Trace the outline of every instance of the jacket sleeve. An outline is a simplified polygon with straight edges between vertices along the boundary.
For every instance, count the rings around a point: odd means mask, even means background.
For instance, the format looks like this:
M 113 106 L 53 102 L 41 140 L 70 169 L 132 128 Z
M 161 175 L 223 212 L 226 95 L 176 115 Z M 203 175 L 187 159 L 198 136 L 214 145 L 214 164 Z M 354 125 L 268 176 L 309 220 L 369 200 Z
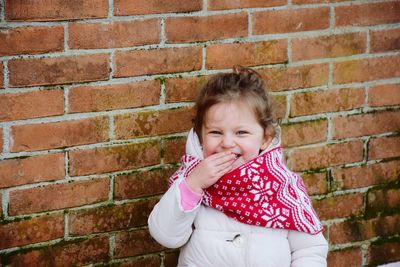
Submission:
M 314 235 L 296 231 L 289 231 L 288 238 L 291 251 L 291 267 L 326 267 L 327 263 L 326 261 L 328 250 L 328 244 L 324 237 L 322 233 Z
M 173 184 L 154 207 L 148 219 L 148 223 L 150 234 L 157 242 L 166 247 L 171 248 L 178 248 L 185 244 L 191 236 L 193 230 L 192 226 L 195 218 L 199 210 L 200 203 L 191 210 L 184 211 L 181 205 L 181 199 L 179 187 L 181 180 L 177 180 Z

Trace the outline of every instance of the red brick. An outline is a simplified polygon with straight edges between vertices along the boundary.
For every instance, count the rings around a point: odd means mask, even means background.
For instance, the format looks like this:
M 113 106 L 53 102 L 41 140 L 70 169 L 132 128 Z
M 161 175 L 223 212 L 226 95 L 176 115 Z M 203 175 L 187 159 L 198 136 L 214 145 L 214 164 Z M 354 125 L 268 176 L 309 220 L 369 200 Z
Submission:
M 341 6 L 335 7 L 335 26 L 367 26 L 372 25 L 393 23 L 400 22 L 400 2 L 394 1 L 392 2 L 378 3 L 362 4 Z
M 63 179 L 65 175 L 64 160 L 64 153 L 58 153 L 56 154 L 50 154 L 34 156 L 23 158 L 9 159 L 0 161 L 0 188 L 4 188 L 27 184 L 48 181 Z
M 308 192 L 308 194 L 312 195 L 319 194 L 323 194 L 327 193 L 328 189 L 326 173 L 314 173 L 310 174 L 306 174 L 302 175 L 303 180 Z
M 369 220 L 347 221 L 338 223 L 331 225 L 330 230 L 330 242 L 333 244 L 340 244 L 361 241 L 370 239 L 376 237 L 386 237 L 397 234 L 400 227 L 400 217 L 398 214 L 393 216 L 382 217 L 374 218 Z
M 174 169 L 157 169 L 149 171 L 142 172 L 138 172 L 131 174 L 127 174 L 117 175 L 115 179 L 115 199 L 130 199 L 160 194 L 165 192 L 168 188 L 167 183 L 168 178 L 173 174 Z
M 360 247 L 352 247 L 350 248 L 346 248 L 341 250 L 331 251 L 328 254 L 327 263 L 328 263 L 327 267 L 337 267 L 341 266 L 352 267 L 357 267 L 362 266 L 362 255 Z
M 179 0 L 172 1 L 164 0 L 114 0 L 114 14 L 119 16 L 130 15 L 154 14 L 161 13 L 174 13 L 183 12 L 198 11 L 202 9 L 202 0 L 191 0 L 193 1 Z
M 175 250 L 175 251 L 165 253 L 164 264 L 165 267 L 173 267 L 178 266 L 179 250 Z
M 160 85 L 158 81 L 143 81 L 141 82 L 137 82 L 122 84 L 115 84 L 103 86 L 84 86 L 72 88 L 70 89 L 68 98 L 69 102 L 69 112 L 82 112 L 99 111 L 119 109 L 131 108 L 158 104 L 160 95 Z
M 368 158 L 369 160 L 386 158 L 396 157 L 400 156 L 400 138 L 399 136 L 396 136 L 392 137 L 387 137 L 371 139 L 369 143 L 368 150 Z
M 275 40 L 273 41 L 267 41 L 251 43 L 246 43 L 242 44 L 238 43 L 228 44 L 217 44 L 208 46 L 206 56 L 206 67 L 209 69 L 215 69 L 230 68 L 235 65 L 252 66 L 276 63 L 287 62 L 287 40 Z
M 126 229 L 129 228 L 143 226 L 147 225 L 147 219 L 151 211 L 158 199 L 152 199 L 150 200 L 143 200 L 132 203 L 84 210 L 74 211 L 70 213 L 69 225 L 70 234 L 75 235 L 83 235 L 91 233 L 95 233 Z
M 164 164 L 165 163 L 179 163 L 181 159 L 181 158 L 185 153 L 186 142 L 186 138 L 170 138 L 172 139 L 168 139 L 164 140 L 163 153 Z
M 158 142 L 152 142 L 148 143 L 140 143 L 109 147 L 105 147 L 86 150 L 69 151 L 70 175 L 73 176 L 84 175 L 98 173 L 113 172 L 111 171 L 125 170 L 158 164 L 160 163 L 160 146 Z
M 362 215 L 364 208 L 364 202 L 363 197 L 364 197 L 363 193 L 352 193 L 354 194 L 349 194 L 330 197 L 321 200 L 313 201 L 313 205 L 320 219 L 323 220 L 342 218 L 352 216 Z M 351 203 L 351 205 L 348 204 Z
M 346 88 L 344 89 L 335 89 L 320 91 L 309 92 L 294 94 L 292 97 L 291 113 L 290 114 L 292 117 L 306 115 L 322 113 L 329 112 L 334 112 L 353 109 L 363 107 L 365 100 L 365 88 Z
M 0 218 L 3 218 L 3 214 L 2 201 L 2 193 L 0 193 Z
M 113 77 L 121 77 L 146 75 L 166 73 L 188 71 L 198 70 L 201 69 L 202 61 L 202 51 L 201 47 L 188 47 L 184 48 L 171 48 L 147 50 L 141 50 L 122 52 L 117 52 L 115 56 L 115 61 L 116 69 Z
M 49 266 L 80 266 L 98 262 L 105 261 L 109 258 L 108 252 L 109 248 L 108 237 L 95 237 L 90 239 L 82 241 L 78 240 L 74 240 L 69 242 L 63 242 L 55 245 L 33 250 L 23 253 L 14 254 L 8 258 L 10 266 L 28 266 L 32 267 Z
M 384 243 L 380 242 L 375 244 L 371 244 L 368 249 L 367 259 L 367 263 L 371 266 L 375 266 L 386 263 L 400 261 L 400 253 L 398 253 L 400 250 L 400 242 L 397 241 L 399 240 L 392 240 L 394 241 L 389 241 Z
M 0 121 L 8 121 L 32 118 L 60 115 L 64 113 L 64 94 L 63 90 L 46 90 L 42 91 L 38 91 L 23 93 L 0 94 Z
M 398 67 L 400 64 L 400 56 L 386 56 L 388 57 L 373 58 L 339 62 L 334 63 L 334 83 L 341 83 L 362 82 L 374 80 L 385 79 L 399 77 L 400 75 L 400 70 Z
M 369 89 L 368 100 L 368 105 L 372 107 L 382 106 L 395 105 L 400 105 L 400 84 L 389 84 L 387 85 L 380 85 L 374 86 Z
M 391 211 L 393 209 L 400 207 L 400 190 L 399 188 L 389 189 L 391 188 L 385 189 L 373 189 L 369 191 L 368 190 L 367 201 L 367 209 L 370 213 L 373 212 Z M 400 228 L 395 228 L 398 229 Z
M 166 18 L 165 28 L 166 38 L 168 43 L 176 43 L 189 42 L 213 40 L 247 36 L 248 32 L 248 19 L 246 13 L 240 13 L 236 14 L 229 14 L 206 16 L 201 16 Z
M 53 27 L 37 27 L 17 28 L 0 30 L 0 56 L 24 54 L 38 54 L 59 51 L 64 51 L 64 30 L 62 26 L 55 26 Z
M 127 139 L 137 137 L 161 135 L 186 131 L 190 129 L 192 125 L 193 112 L 193 108 L 177 108 L 177 109 L 149 111 L 127 114 L 118 115 L 114 118 L 116 139 Z
M 394 50 L 400 50 L 400 29 L 391 29 L 387 30 L 371 31 L 371 52 L 382 52 Z
M 134 259 L 129 261 L 125 261 L 120 264 L 117 265 L 120 267 L 144 267 L 142 266 L 151 267 L 159 267 L 161 264 L 161 260 L 159 256 L 157 255 L 147 255 L 144 257 L 137 257 Z
M 209 0 L 208 3 L 208 9 L 211 10 L 218 10 L 235 9 L 248 8 L 267 7 L 278 6 L 287 4 L 287 0 L 271 0 L 267 1 L 261 0 L 243 0 L 239 1 L 223 0 Z
M 363 157 L 363 142 L 358 140 L 344 143 L 324 145 L 316 147 L 294 149 L 293 153 L 290 156 L 292 163 L 292 169 L 296 171 L 306 170 L 311 169 L 316 169 L 343 164 L 362 161 Z
M 97 117 L 85 119 L 49 123 L 11 126 L 11 136 L 12 140 L 11 145 L 11 151 L 15 152 L 39 150 L 72 146 L 102 142 L 108 140 L 108 117 Z
M 148 230 L 140 229 L 134 231 L 118 233 L 116 236 L 115 245 L 116 245 L 115 250 L 115 257 L 120 258 L 139 255 L 144 254 L 157 252 L 163 250 L 163 247 L 154 240 L 150 235 Z
M 293 60 L 304 60 L 320 58 L 331 58 L 336 57 L 347 56 L 364 53 L 366 50 L 366 33 L 348 33 L 349 34 L 323 36 L 309 38 L 297 39 L 292 39 L 292 56 Z
M 9 193 L 9 211 L 10 215 L 16 215 L 46 211 L 68 208 L 90 204 L 108 200 L 109 182 L 108 178 L 103 179 L 99 179 L 87 181 L 70 182 L 63 184 L 56 184 L 27 189 L 16 190 Z
M 126 47 L 138 45 L 152 44 L 159 43 L 161 26 L 159 19 L 150 19 L 146 20 L 122 21 L 117 21 L 109 23 L 70 23 L 68 27 L 69 33 L 69 44 L 70 48 L 77 49 L 104 48 L 111 48 Z
M 4 88 L 4 73 L 3 66 L 3 62 L 0 62 L 0 89 L 3 88 Z
M 108 54 L 97 54 L 93 55 L 89 55 L 62 57 L 29 59 L 19 59 L 8 61 L 10 84 L 11 87 L 29 86 L 43 85 L 60 84 L 78 82 L 104 80 L 108 79 L 109 73 Z
M 282 144 L 285 146 L 295 146 L 314 143 L 320 142 L 326 140 L 327 136 L 328 128 L 328 124 L 326 120 L 319 120 L 315 121 L 310 121 L 298 123 L 291 124 L 287 124 L 282 126 Z
M 397 180 L 400 173 L 400 161 L 393 161 L 387 162 L 374 164 L 363 166 L 358 166 L 349 168 L 339 169 L 334 168 L 332 171 L 333 182 L 334 182 L 336 189 L 341 190 L 365 187 Z
M 276 10 L 256 12 L 254 12 L 252 21 L 253 29 L 253 34 L 265 34 L 282 33 L 306 31 L 325 29 L 329 27 L 329 8 L 325 7 L 320 7 L 322 8 L 302 9 Z
M 349 1 L 347 0 L 292 0 L 292 3 L 295 4 L 307 4 L 324 3 L 329 3 L 340 2 Z
M 202 86 L 206 81 L 205 76 L 199 76 L 201 77 L 175 78 L 166 79 L 165 83 L 166 97 L 166 102 L 170 103 L 173 102 L 189 102 L 194 101 L 196 97 L 198 92 Z
M 281 91 L 294 89 L 311 87 L 323 85 L 328 83 L 329 69 L 327 64 L 319 64 L 315 65 L 307 65 L 296 67 L 286 67 L 271 68 L 259 70 L 265 81 L 268 89 L 272 91 Z
M 341 117 L 341 116 L 333 118 L 333 138 L 340 139 L 340 138 L 355 137 L 378 134 L 388 132 L 397 131 L 400 127 L 400 117 L 398 112 L 392 112 L 380 112 L 365 114 L 353 115 L 346 117 Z
M 11 222 L 0 225 L 0 236 L 2 237 L 0 240 L 0 249 L 8 248 L 26 245 L 50 240 L 63 237 L 64 235 L 64 215 L 59 213 L 55 215 L 47 215 L 39 217 L 32 218 L 15 222 Z
M 271 100 L 273 106 L 272 106 L 275 113 L 276 118 L 282 118 L 286 117 L 287 103 L 287 97 L 284 95 L 274 95 L 272 96 L 271 97 L 272 102 Z
M 6 0 L 5 11 L 5 16 L 6 20 L 17 21 L 42 21 L 65 20 L 89 18 L 106 18 L 108 14 L 108 0 L 78 0 L 74 1 L 54 0 L 37 1 L 35 0 Z

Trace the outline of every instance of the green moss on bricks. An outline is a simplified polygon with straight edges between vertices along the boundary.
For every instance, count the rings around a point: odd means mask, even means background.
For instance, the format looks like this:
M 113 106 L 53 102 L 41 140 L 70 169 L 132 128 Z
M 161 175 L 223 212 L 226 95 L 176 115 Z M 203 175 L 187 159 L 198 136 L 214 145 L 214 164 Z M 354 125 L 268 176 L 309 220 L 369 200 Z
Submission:
M 165 85 L 166 81 L 166 78 L 162 76 L 156 78 L 154 79 L 159 81 L 161 85 Z

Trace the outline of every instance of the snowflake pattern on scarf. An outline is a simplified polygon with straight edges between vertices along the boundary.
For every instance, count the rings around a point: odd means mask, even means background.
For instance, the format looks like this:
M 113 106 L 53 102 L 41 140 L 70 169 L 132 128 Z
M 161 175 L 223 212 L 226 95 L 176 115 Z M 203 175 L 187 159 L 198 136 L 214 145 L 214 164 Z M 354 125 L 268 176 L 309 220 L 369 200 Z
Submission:
M 282 147 L 277 147 L 258 156 L 221 177 L 215 184 L 204 190 L 202 202 L 206 205 L 222 212 L 228 216 L 240 222 L 257 226 L 281 229 L 294 230 L 312 234 L 316 234 L 322 231 L 323 228 L 314 210 L 301 177 L 297 174 L 289 170 L 285 163 Z M 186 178 L 189 174 L 201 161 L 195 157 L 187 154 L 182 157 L 182 165 L 172 176 L 169 181 L 170 185 L 180 177 Z

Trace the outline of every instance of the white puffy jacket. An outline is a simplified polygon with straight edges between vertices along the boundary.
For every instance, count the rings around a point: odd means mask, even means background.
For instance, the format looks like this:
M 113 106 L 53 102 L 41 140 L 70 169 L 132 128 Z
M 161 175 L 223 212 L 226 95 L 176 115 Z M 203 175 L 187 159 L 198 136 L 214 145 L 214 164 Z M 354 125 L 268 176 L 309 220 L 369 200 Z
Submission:
M 149 217 L 148 222 L 149 230 L 154 239 L 162 245 L 169 248 L 182 248 L 180 253 L 178 266 L 219 267 L 242 267 L 275 266 L 284 267 L 288 266 L 297 267 L 321 267 L 326 266 L 326 259 L 329 245 L 322 234 L 312 235 L 306 233 L 279 229 L 267 228 L 245 224 L 238 222 L 219 211 L 201 204 L 189 211 L 184 211 L 181 205 L 181 199 L 179 185 L 184 177 L 180 177 L 168 190 L 154 208 Z M 187 153 L 196 154 L 190 146 L 191 139 L 189 135 Z M 279 140 L 274 145 L 280 144 Z

